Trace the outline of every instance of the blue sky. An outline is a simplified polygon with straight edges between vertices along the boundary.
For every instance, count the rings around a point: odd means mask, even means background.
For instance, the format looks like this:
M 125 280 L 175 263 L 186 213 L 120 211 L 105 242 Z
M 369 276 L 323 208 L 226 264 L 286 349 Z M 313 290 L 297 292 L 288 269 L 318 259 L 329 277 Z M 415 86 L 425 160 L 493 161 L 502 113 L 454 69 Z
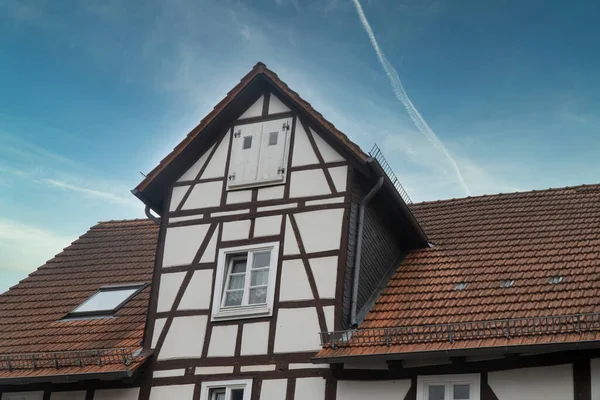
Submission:
M 389 68 L 395 70 L 408 97 L 423 120 L 416 126 L 381 64 L 353 0 L 308 0 L 220 1 L 189 0 L 149 1 L 106 0 L 95 2 L 35 0 L 0 0 L 0 291 L 5 290 L 62 249 L 99 220 L 143 217 L 143 205 L 128 192 L 142 179 L 139 171 L 148 172 L 226 93 L 260 59 L 365 150 L 377 141 L 414 201 L 466 196 L 456 169 L 473 195 L 600 182 L 600 113 L 600 28 L 596 20 L 600 7 L 598 1 L 560 1 L 362 0 L 362 7 Z

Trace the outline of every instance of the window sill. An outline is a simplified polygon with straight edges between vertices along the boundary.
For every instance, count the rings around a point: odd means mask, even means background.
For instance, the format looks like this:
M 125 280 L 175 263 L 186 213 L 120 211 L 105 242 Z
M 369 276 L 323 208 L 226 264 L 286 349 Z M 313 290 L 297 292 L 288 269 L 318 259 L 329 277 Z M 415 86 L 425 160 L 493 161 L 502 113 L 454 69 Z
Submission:
M 253 318 L 268 317 L 272 316 L 272 308 L 264 306 L 262 307 L 243 307 L 231 309 L 224 309 L 212 314 L 211 321 L 222 321 Z

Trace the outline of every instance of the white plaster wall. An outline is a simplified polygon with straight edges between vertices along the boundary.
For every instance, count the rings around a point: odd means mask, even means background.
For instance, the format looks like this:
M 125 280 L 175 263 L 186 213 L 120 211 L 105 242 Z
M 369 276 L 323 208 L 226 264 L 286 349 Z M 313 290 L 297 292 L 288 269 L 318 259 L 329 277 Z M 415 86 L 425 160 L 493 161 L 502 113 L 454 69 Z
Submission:
M 295 393 L 294 400 L 324 400 L 325 394 L 325 379 L 319 377 L 311 378 L 298 378 L 296 381 Z M 367 398 L 371 398 L 374 396 L 372 395 Z
M 320 341 L 318 335 L 320 331 L 316 309 L 313 307 L 289 309 L 279 309 L 277 320 L 274 348 L 275 353 L 297 352 L 310 351 L 318 351 L 320 348 Z
M 308 259 L 316 284 L 318 293 L 320 298 L 335 298 L 338 258 L 337 256 L 333 256 L 329 257 L 325 257 Z
M 292 167 L 308 165 L 318 164 L 318 158 L 314 152 L 306 133 L 300 121 L 297 121 L 296 123 L 294 143 L 292 161 Z
M 196 270 L 191 279 L 179 305 L 178 310 L 209 309 L 212 291 L 212 280 L 213 270 Z
M 262 115 L 263 104 L 264 100 L 264 95 L 263 95 L 238 118 L 242 119 L 260 116 Z
M 214 182 L 208 182 L 196 184 L 182 208 L 182 210 L 189 210 L 206 208 L 211 207 L 216 207 L 220 205 L 221 197 L 221 193 L 223 182 L 219 181 Z
M 295 216 L 305 249 L 307 253 L 339 249 L 340 245 L 343 214 L 345 210 L 341 209 L 322 210 L 296 214 Z
M 238 329 L 238 325 L 226 325 L 224 326 L 213 326 L 208 350 L 208 357 L 219 357 L 234 356 L 237 333 Z
M 281 185 L 273 186 L 261 188 L 258 189 L 257 201 L 262 201 L 278 199 L 282 199 L 284 194 L 285 186 Z
M 186 272 L 178 272 L 176 273 L 163 273 L 160 278 L 159 291 L 158 298 L 157 311 L 159 312 L 170 311 L 177 293 L 185 276 Z
M 287 379 L 272 379 L 270 380 L 263 380 L 261 388 L 260 400 L 280 400 L 285 399 L 286 395 L 287 385 Z
M 85 400 L 86 395 L 86 391 L 70 391 L 68 392 L 55 392 L 51 393 L 50 400 Z
M 287 260 L 282 262 L 281 276 L 280 301 L 287 301 L 310 300 L 314 298 L 311 290 L 305 268 L 302 260 Z
M 126 389 L 116 389 L 96 390 L 94 394 L 94 400 L 136 400 L 138 399 L 140 388 L 128 388 Z
M 591 381 L 591 390 L 592 400 L 600 400 L 600 359 L 590 359 Z
M 234 367 L 232 366 L 217 366 L 213 367 L 196 367 L 195 372 L 196 375 L 209 375 L 224 374 L 228 374 L 233 373 Z
M 168 332 L 161 350 L 158 356 L 158 360 L 188 358 L 196 358 L 201 356 L 203 344 L 205 338 L 205 334 L 207 321 L 207 316 L 195 316 L 175 317 Z
M 295 171 L 291 173 L 290 184 L 290 197 L 294 198 L 314 196 L 325 195 L 331 194 L 325 175 L 322 169 L 311 169 L 313 170 Z
M 178 206 L 181 202 L 185 194 L 188 190 L 190 186 L 178 186 L 173 188 L 170 203 L 169 211 L 175 211 Z
M 340 400 L 362 400 L 366 399 L 389 400 L 403 400 L 411 386 L 411 379 L 407 380 L 375 381 L 353 381 L 339 380 L 337 384 L 337 394 L 336 398 Z
M 187 181 L 196 179 L 196 178 L 202 167 L 205 163 L 215 144 L 213 144 L 207 151 L 202 154 L 200 158 L 196 161 L 194 165 L 187 170 L 177 181 Z
M 205 224 L 203 225 L 196 225 L 167 228 L 165 239 L 163 259 L 163 268 L 167 268 L 172 266 L 187 265 L 191 264 L 207 232 L 209 226 Z
M 240 190 L 238 191 L 231 191 L 227 193 L 226 203 L 229 204 L 236 204 L 241 203 L 250 202 L 252 198 L 252 191 L 250 190 Z
M 281 227 L 282 215 L 273 215 L 275 216 L 262 217 L 256 218 L 255 222 L 254 235 L 256 237 L 275 235 L 280 235 Z
M 250 220 L 243 220 L 239 221 L 235 221 L 227 222 L 223 223 L 223 227 L 222 238 L 223 241 L 232 240 L 248 239 L 249 235 L 250 225 Z
M 345 161 L 345 158 L 343 157 L 321 138 L 321 136 L 319 135 L 310 128 L 313 135 L 315 142 L 324 161 L 325 162 L 334 162 Z
M 230 139 L 230 131 L 228 131 L 223 138 L 204 171 L 200 178 L 201 179 L 205 179 L 221 177 L 225 176 L 225 169 L 226 161 L 228 156 L 228 152 Z
M 270 114 L 281 113 L 291 111 L 278 97 L 271 93 L 269 101 L 269 105 L 268 112 Z
M 201 257 L 199 262 L 202 263 L 208 263 L 215 262 L 216 252 L 216 248 L 218 233 L 218 227 L 213 233 L 212 237 L 210 239 L 208 244 Z
M 337 192 L 342 192 L 346 191 L 347 177 L 347 166 L 342 166 L 338 167 L 328 168 L 329 172 Z
M 187 384 L 185 385 L 177 385 L 165 386 L 153 387 L 151 390 L 149 399 L 152 400 L 192 400 L 193 393 L 195 384 Z
M 151 348 L 155 350 L 157 342 L 166 322 L 166 318 L 159 318 L 155 320 Z
M 268 349 L 268 343 L 270 322 L 260 322 L 258 323 L 247 323 L 243 325 L 241 349 L 241 355 L 253 355 L 266 354 Z
M 334 329 L 335 313 L 335 306 L 327 306 L 323 307 L 323 310 L 328 331 L 333 331 Z
M 488 384 L 497 396 L 499 400 L 572 400 L 574 396 L 572 367 L 571 363 L 556 366 L 518 369 L 494 372 L 488 373 Z
M 171 370 L 165 370 L 153 371 L 153 378 L 160 378 L 171 377 L 184 376 L 185 374 L 185 369 L 173 369 Z
M 283 255 L 296 255 L 300 253 L 297 240 L 296 240 L 294 232 L 291 225 L 289 217 L 286 217 L 286 222 L 284 238 L 284 246 Z

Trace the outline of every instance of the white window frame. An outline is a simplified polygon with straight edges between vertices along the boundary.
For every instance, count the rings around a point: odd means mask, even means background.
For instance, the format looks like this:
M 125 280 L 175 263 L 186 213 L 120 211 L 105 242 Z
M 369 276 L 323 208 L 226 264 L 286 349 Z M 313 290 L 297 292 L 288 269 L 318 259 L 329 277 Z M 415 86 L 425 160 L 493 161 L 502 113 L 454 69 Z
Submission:
M 417 377 L 417 400 L 429 400 L 427 396 L 428 392 L 427 388 L 431 386 L 445 385 L 446 389 L 446 393 L 454 384 L 470 384 L 470 400 L 480 400 L 480 374 L 461 374 L 459 375 L 442 375 L 420 376 Z
M 220 381 L 202 382 L 201 389 L 200 400 L 211 400 L 209 397 L 209 392 L 213 389 L 230 388 L 228 389 L 244 388 L 244 395 L 243 400 L 250 400 L 251 398 L 252 385 L 253 381 L 252 379 L 246 379 L 242 380 L 234 380 Z
M 211 321 L 265 317 L 271 316 L 273 312 L 273 306 L 279 251 L 279 242 L 272 242 L 270 243 L 240 246 L 220 249 L 218 255 L 216 275 L 213 297 L 213 307 L 211 315 Z M 224 308 L 222 305 L 225 286 L 228 275 L 229 260 L 233 257 L 244 253 L 264 251 L 267 250 L 271 252 L 270 259 L 269 273 L 267 291 L 266 303 L 258 305 L 250 305 Z M 247 270 L 252 268 L 251 257 L 248 257 L 247 266 Z M 249 286 L 249 279 L 246 279 L 245 286 Z

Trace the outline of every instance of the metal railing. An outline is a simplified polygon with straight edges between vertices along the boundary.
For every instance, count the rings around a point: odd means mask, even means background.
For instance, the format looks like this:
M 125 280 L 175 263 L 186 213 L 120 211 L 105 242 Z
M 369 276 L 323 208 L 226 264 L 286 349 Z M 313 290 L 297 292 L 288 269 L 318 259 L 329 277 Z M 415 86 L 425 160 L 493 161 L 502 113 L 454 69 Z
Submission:
M 369 155 L 378 161 L 378 162 L 406 204 L 412 204 L 412 201 L 407 193 L 399 181 L 377 144 L 374 144 L 370 152 L 369 150 Z
M 322 348 L 329 348 L 372 345 L 382 345 L 386 346 L 432 342 L 453 342 L 463 340 L 471 340 L 495 338 L 510 338 L 520 336 L 563 334 L 579 334 L 592 331 L 600 331 L 600 313 L 590 313 L 588 314 L 576 314 L 479 321 L 442 324 L 409 326 L 369 329 L 359 329 L 342 331 L 324 332 L 320 333 Z
M 54 352 L 15 354 L 8 354 L 0 355 L 0 370 L 16 370 L 46 368 L 54 368 L 58 369 L 63 367 L 92 366 L 112 365 L 117 364 L 129 365 L 140 358 L 136 353 L 138 349 L 128 348 L 117 348 L 113 349 L 106 349 Z

